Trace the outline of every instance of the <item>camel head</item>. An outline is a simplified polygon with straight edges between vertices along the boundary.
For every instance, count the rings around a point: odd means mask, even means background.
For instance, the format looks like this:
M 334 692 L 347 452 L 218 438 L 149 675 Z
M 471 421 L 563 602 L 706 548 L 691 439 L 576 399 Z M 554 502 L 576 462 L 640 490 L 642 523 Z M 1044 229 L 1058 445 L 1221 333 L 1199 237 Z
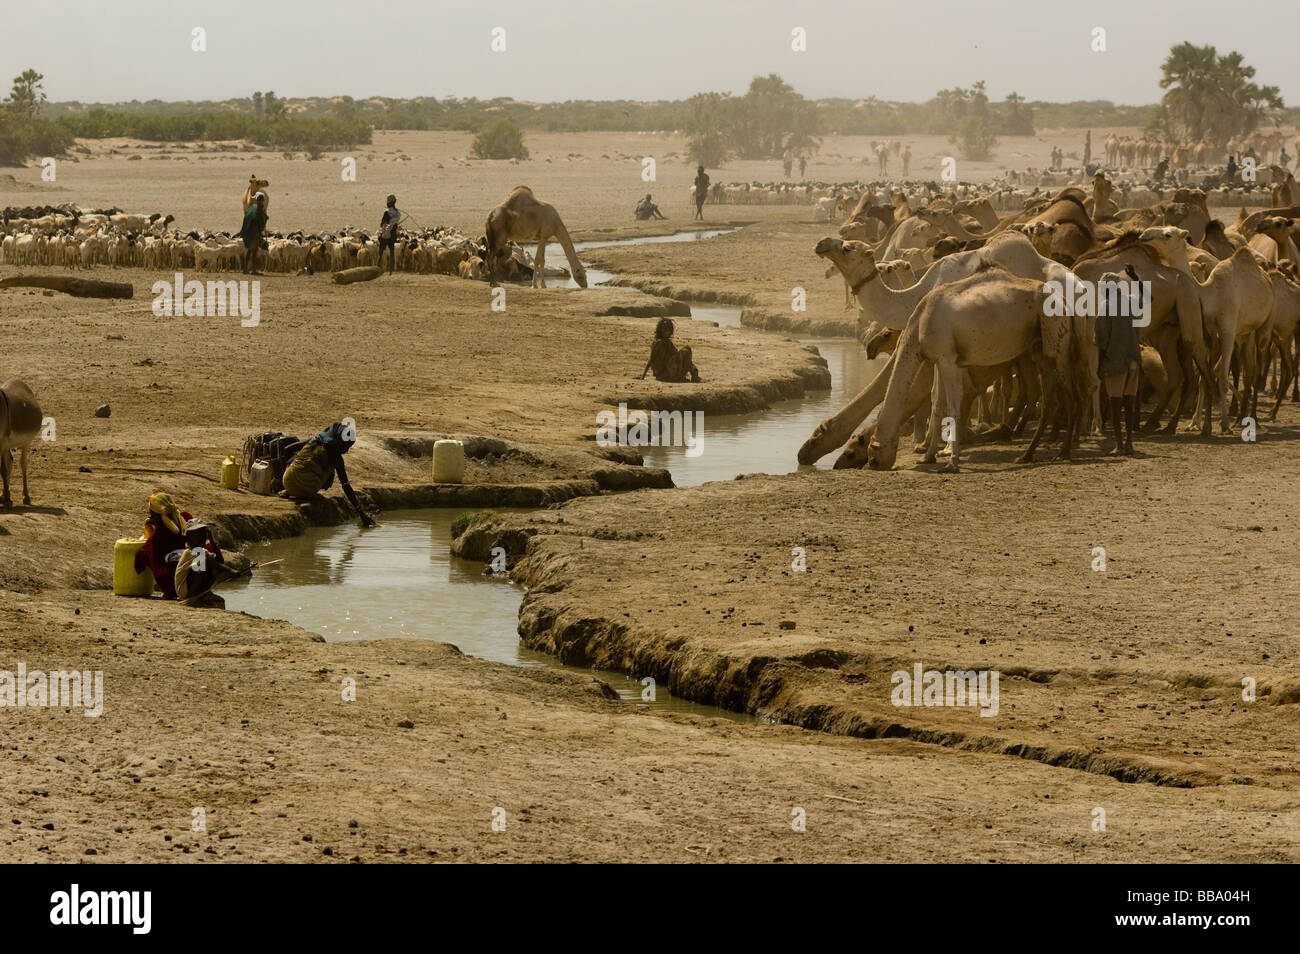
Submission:
M 1170 225 L 1147 228 L 1138 235 L 1137 240 L 1139 244 L 1147 245 L 1154 249 L 1165 258 L 1174 261 L 1179 260 L 1173 253 L 1182 249 L 1189 235 L 1189 231 Z
M 1053 235 L 1057 227 L 1057 223 L 1050 223 L 1038 221 L 1011 226 L 1011 228 L 1024 234 L 1030 241 L 1037 253 L 1048 258 Z
M 877 436 L 873 436 L 868 444 L 867 455 L 867 467 L 872 470 L 891 470 L 896 462 L 897 454 L 897 438 L 890 442 L 882 443 Z
M 1289 233 L 1293 220 L 1284 216 L 1268 216 L 1261 220 L 1256 227 L 1258 233 L 1265 235 L 1271 238 L 1281 246 L 1285 247 L 1286 238 Z
M 832 262 L 847 280 L 857 283 L 859 287 L 867 281 L 879 275 L 872 249 L 863 241 L 847 241 L 827 237 L 819 241 L 815 247 L 815 254 Z

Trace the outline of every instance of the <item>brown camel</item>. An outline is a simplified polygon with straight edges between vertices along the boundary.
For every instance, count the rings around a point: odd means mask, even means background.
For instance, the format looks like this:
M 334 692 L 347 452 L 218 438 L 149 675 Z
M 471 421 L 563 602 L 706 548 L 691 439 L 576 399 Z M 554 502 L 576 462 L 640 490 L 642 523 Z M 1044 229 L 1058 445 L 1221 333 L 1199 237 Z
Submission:
M 30 506 L 31 501 L 28 489 L 28 457 L 32 444 L 40 431 L 43 418 L 41 410 L 32 391 L 24 382 L 16 378 L 5 381 L 0 387 L 0 476 L 3 482 L 3 494 L 0 498 L 0 507 L 7 509 L 12 507 L 10 492 L 10 479 L 12 468 L 12 450 L 19 450 L 23 483 L 23 504 Z
M 1206 329 L 1217 338 L 1214 367 L 1217 378 L 1221 433 L 1231 433 L 1231 424 L 1225 396 L 1232 391 L 1238 415 L 1257 417 L 1257 371 L 1259 358 L 1271 336 L 1275 305 L 1274 290 L 1255 253 L 1250 248 L 1240 248 L 1229 258 L 1217 264 L 1206 281 L 1197 283 Z M 1140 241 L 1154 249 L 1172 265 L 1195 281 L 1186 252 L 1187 232 L 1173 226 L 1143 231 Z M 1229 374 L 1234 355 L 1239 363 L 1243 390 L 1239 392 L 1230 385 Z M 1206 396 L 1197 412 L 1203 411 L 1203 433 L 1210 428 L 1209 402 Z
M 529 186 L 516 186 L 503 202 L 490 212 L 487 219 L 485 268 L 490 281 L 495 281 L 499 259 L 503 256 L 508 242 L 537 241 L 532 283 L 533 287 L 545 287 L 544 273 L 546 244 L 553 237 L 559 241 L 568 260 L 573 277 L 580 287 L 587 288 L 587 278 L 584 266 L 579 260 L 568 231 L 555 208 L 550 204 L 536 199 Z

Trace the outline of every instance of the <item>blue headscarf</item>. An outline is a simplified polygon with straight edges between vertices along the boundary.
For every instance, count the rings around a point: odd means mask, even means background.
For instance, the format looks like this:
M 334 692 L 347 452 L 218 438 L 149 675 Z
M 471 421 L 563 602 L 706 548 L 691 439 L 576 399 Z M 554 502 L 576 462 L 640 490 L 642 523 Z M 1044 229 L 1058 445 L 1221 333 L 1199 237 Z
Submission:
M 348 441 L 343 438 L 344 424 L 336 422 L 329 425 L 315 436 L 315 440 L 325 446 L 342 454 L 347 452 L 355 441 Z

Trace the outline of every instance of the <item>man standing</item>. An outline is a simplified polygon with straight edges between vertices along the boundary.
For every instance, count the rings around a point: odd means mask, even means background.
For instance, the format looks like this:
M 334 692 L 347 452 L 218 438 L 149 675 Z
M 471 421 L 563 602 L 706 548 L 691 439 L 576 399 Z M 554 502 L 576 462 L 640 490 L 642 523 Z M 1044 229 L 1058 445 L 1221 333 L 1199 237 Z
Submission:
M 381 217 L 379 233 L 379 245 L 378 266 L 382 271 L 384 253 L 386 249 L 390 255 L 389 268 L 389 274 L 392 275 L 395 265 L 395 247 L 398 236 L 398 227 L 402 218 L 402 213 L 396 207 L 396 196 L 391 194 L 387 198 L 387 207 Z
M 1088 130 L 1085 137 L 1085 142 L 1083 154 L 1083 166 L 1086 171 L 1091 161 L 1091 131 Z
M 703 220 L 702 209 L 710 187 L 710 177 L 706 174 L 704 166 L 702 164 L 698 166 L 697 175 L 694 181 L 696 210 L 695 219 L 699 220 Z
M 1107 307 L 1115 303 L 1132 287 L 1128 279 L 1132 277 L 1135 287 L 1142 288 L 1130 266 L 1126 266 L 1127 275 L 1109 272 L 1102 275 L 1097 286 L 1097 315 L 1094 328 L 1094 344 L 1098 347 L 1099 373 L 1109 400 L 1109 411 L 1114 430 L 1115 446 L 1109 456 L 1134 456 L 1132 437 L 1137 421 L 1137 401 L 1140 361 L 1139 333 L 1132 315 L 1142 313 L 1141 302 L 1132 302 L 1132 307 Z M 1121 414 L 1124 419 L 1124 434 L 1121 430 Z

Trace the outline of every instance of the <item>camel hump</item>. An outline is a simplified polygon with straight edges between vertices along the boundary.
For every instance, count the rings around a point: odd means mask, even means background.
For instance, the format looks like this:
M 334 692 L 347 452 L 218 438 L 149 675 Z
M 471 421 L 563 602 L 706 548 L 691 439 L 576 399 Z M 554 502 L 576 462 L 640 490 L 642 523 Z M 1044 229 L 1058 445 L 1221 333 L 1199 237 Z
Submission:
M 533 194 L 531 188 L 525 185 L 517 185 L 512 191 L 512 193 L 518 193 L 522 192 L 531 195 Z

